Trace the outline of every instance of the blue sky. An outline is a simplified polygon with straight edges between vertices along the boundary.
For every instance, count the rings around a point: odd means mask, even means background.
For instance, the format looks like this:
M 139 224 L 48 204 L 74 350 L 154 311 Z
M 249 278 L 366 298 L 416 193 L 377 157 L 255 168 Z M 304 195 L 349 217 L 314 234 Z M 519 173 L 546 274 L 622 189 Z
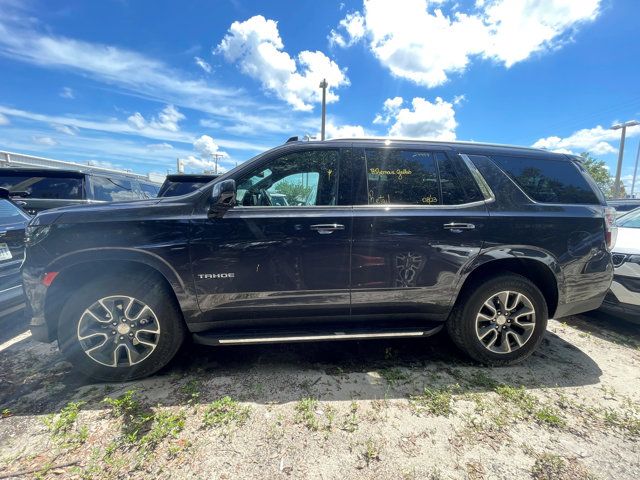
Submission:
M 0 150 L 27 152 L 48 157 L 124 167 L 143 173 L 175 170 L 176 157 L 182 158 L 192 172 L 207 167 L 214 153 L 226 154 L 221 164 L 228 168 L 294 135 L 316 135 L 319 130 L 319 79 L 329 79 L 328 132 L 330 136 L 383 135 L 482 141 L 536 146 L 578 153 L 588 150 L 615 168 L 619 134 L 607 129 L 612 123 L 640 117 L 640 42 L 635 40 L 640 6 L 637 0 L 433 0 L 316 2 L 288 1 L 147 1 L 121 0 L 87 1 L 0 0 Z M 629 130 L 623 173 L 628 189 L 640 135 L 640 127 Z

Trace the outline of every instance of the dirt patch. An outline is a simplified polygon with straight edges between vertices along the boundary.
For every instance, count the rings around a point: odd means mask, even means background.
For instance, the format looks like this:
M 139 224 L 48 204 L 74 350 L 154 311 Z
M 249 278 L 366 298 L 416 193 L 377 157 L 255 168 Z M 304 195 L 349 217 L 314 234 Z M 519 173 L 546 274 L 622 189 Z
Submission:
M 71 371 L 53 345 L 43 345 L 24 339 L 0 352 L 0 479 L 14 476 L 50 478 L 274 478 L 491 478 L 578 479 L 595 478 L 640 479 L 640 330 L 611 318 L 575 317 L 563 322 L 551 321 L 542 349 L 522 365 L 508 368 L 483 368 L 465 361 L 443 334 L 430 339 L 215 348 L 187 347 L 171 365 L 153 378 L 126 384 L 95 384 Z

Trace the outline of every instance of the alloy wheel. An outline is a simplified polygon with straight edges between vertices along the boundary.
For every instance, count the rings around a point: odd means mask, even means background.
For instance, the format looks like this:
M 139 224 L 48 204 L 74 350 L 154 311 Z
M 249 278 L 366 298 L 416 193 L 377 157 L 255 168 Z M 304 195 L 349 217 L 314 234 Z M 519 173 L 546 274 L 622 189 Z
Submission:
M 503 354 L 511 353 L 526 344 L 533 334 L 535 328 L 536 316 L 535 309 L 530 299 L 522 293 L 511 291 L 502 291 L 493 295 L 484 302 L 477 315 L 475 324 L 477 337 L 486 349 L 494 353 Z
M 78 323 L 77 332 L 77 338 L 84 352 L 94 361 L 107 367 L 129 367 L 144 361 L 156 349 L 160 336 L 160 325 L 156 316 L 152 309 L 143 302 L 133 297 L 119 295 L 101 298 L 83 312 Z

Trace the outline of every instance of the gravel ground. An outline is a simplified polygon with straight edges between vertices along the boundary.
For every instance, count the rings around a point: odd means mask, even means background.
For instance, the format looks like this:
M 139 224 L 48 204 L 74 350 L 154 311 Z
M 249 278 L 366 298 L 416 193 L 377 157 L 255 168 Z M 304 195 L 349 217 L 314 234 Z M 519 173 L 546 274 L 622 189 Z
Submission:
M 188 345 L 171 365 L 150 379 L 124 384 L 95 384 L 73 372 L 54 346 L 31 342 L 17 316 L 0 324 L 0 478 L 320 478 L 521 479 L 640 478 L 640 328 L 616 319 L 591 315 L 550 322 L 548 334 L 540 350 L 522 365 L 508 368 L 483 368 L 465 361 L 443 334 L 429 339 L 211 348 Z

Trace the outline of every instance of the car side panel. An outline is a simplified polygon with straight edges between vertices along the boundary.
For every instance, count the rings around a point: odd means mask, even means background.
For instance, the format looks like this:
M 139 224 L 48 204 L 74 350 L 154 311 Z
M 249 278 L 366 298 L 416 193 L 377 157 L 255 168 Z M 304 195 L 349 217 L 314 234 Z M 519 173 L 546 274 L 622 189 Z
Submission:
M 602 207 L 597 205 L 572 205 L 536 203 L 529 198 L 487 157 L 471 156 L 472 160 L 494 192 L 499 193 L 499 201 L 488 203 L 491 222 L 484 236 L 486 251 L 510 249 L 513 255 L 527 256 L 526 251 L 539 251 L 546 262 L 553 259 L 551 267 L 559 277 L 559 302 L 556 317 L 596 308 L 608 290 L 613 274 L 610 254 L 606 248 Z

